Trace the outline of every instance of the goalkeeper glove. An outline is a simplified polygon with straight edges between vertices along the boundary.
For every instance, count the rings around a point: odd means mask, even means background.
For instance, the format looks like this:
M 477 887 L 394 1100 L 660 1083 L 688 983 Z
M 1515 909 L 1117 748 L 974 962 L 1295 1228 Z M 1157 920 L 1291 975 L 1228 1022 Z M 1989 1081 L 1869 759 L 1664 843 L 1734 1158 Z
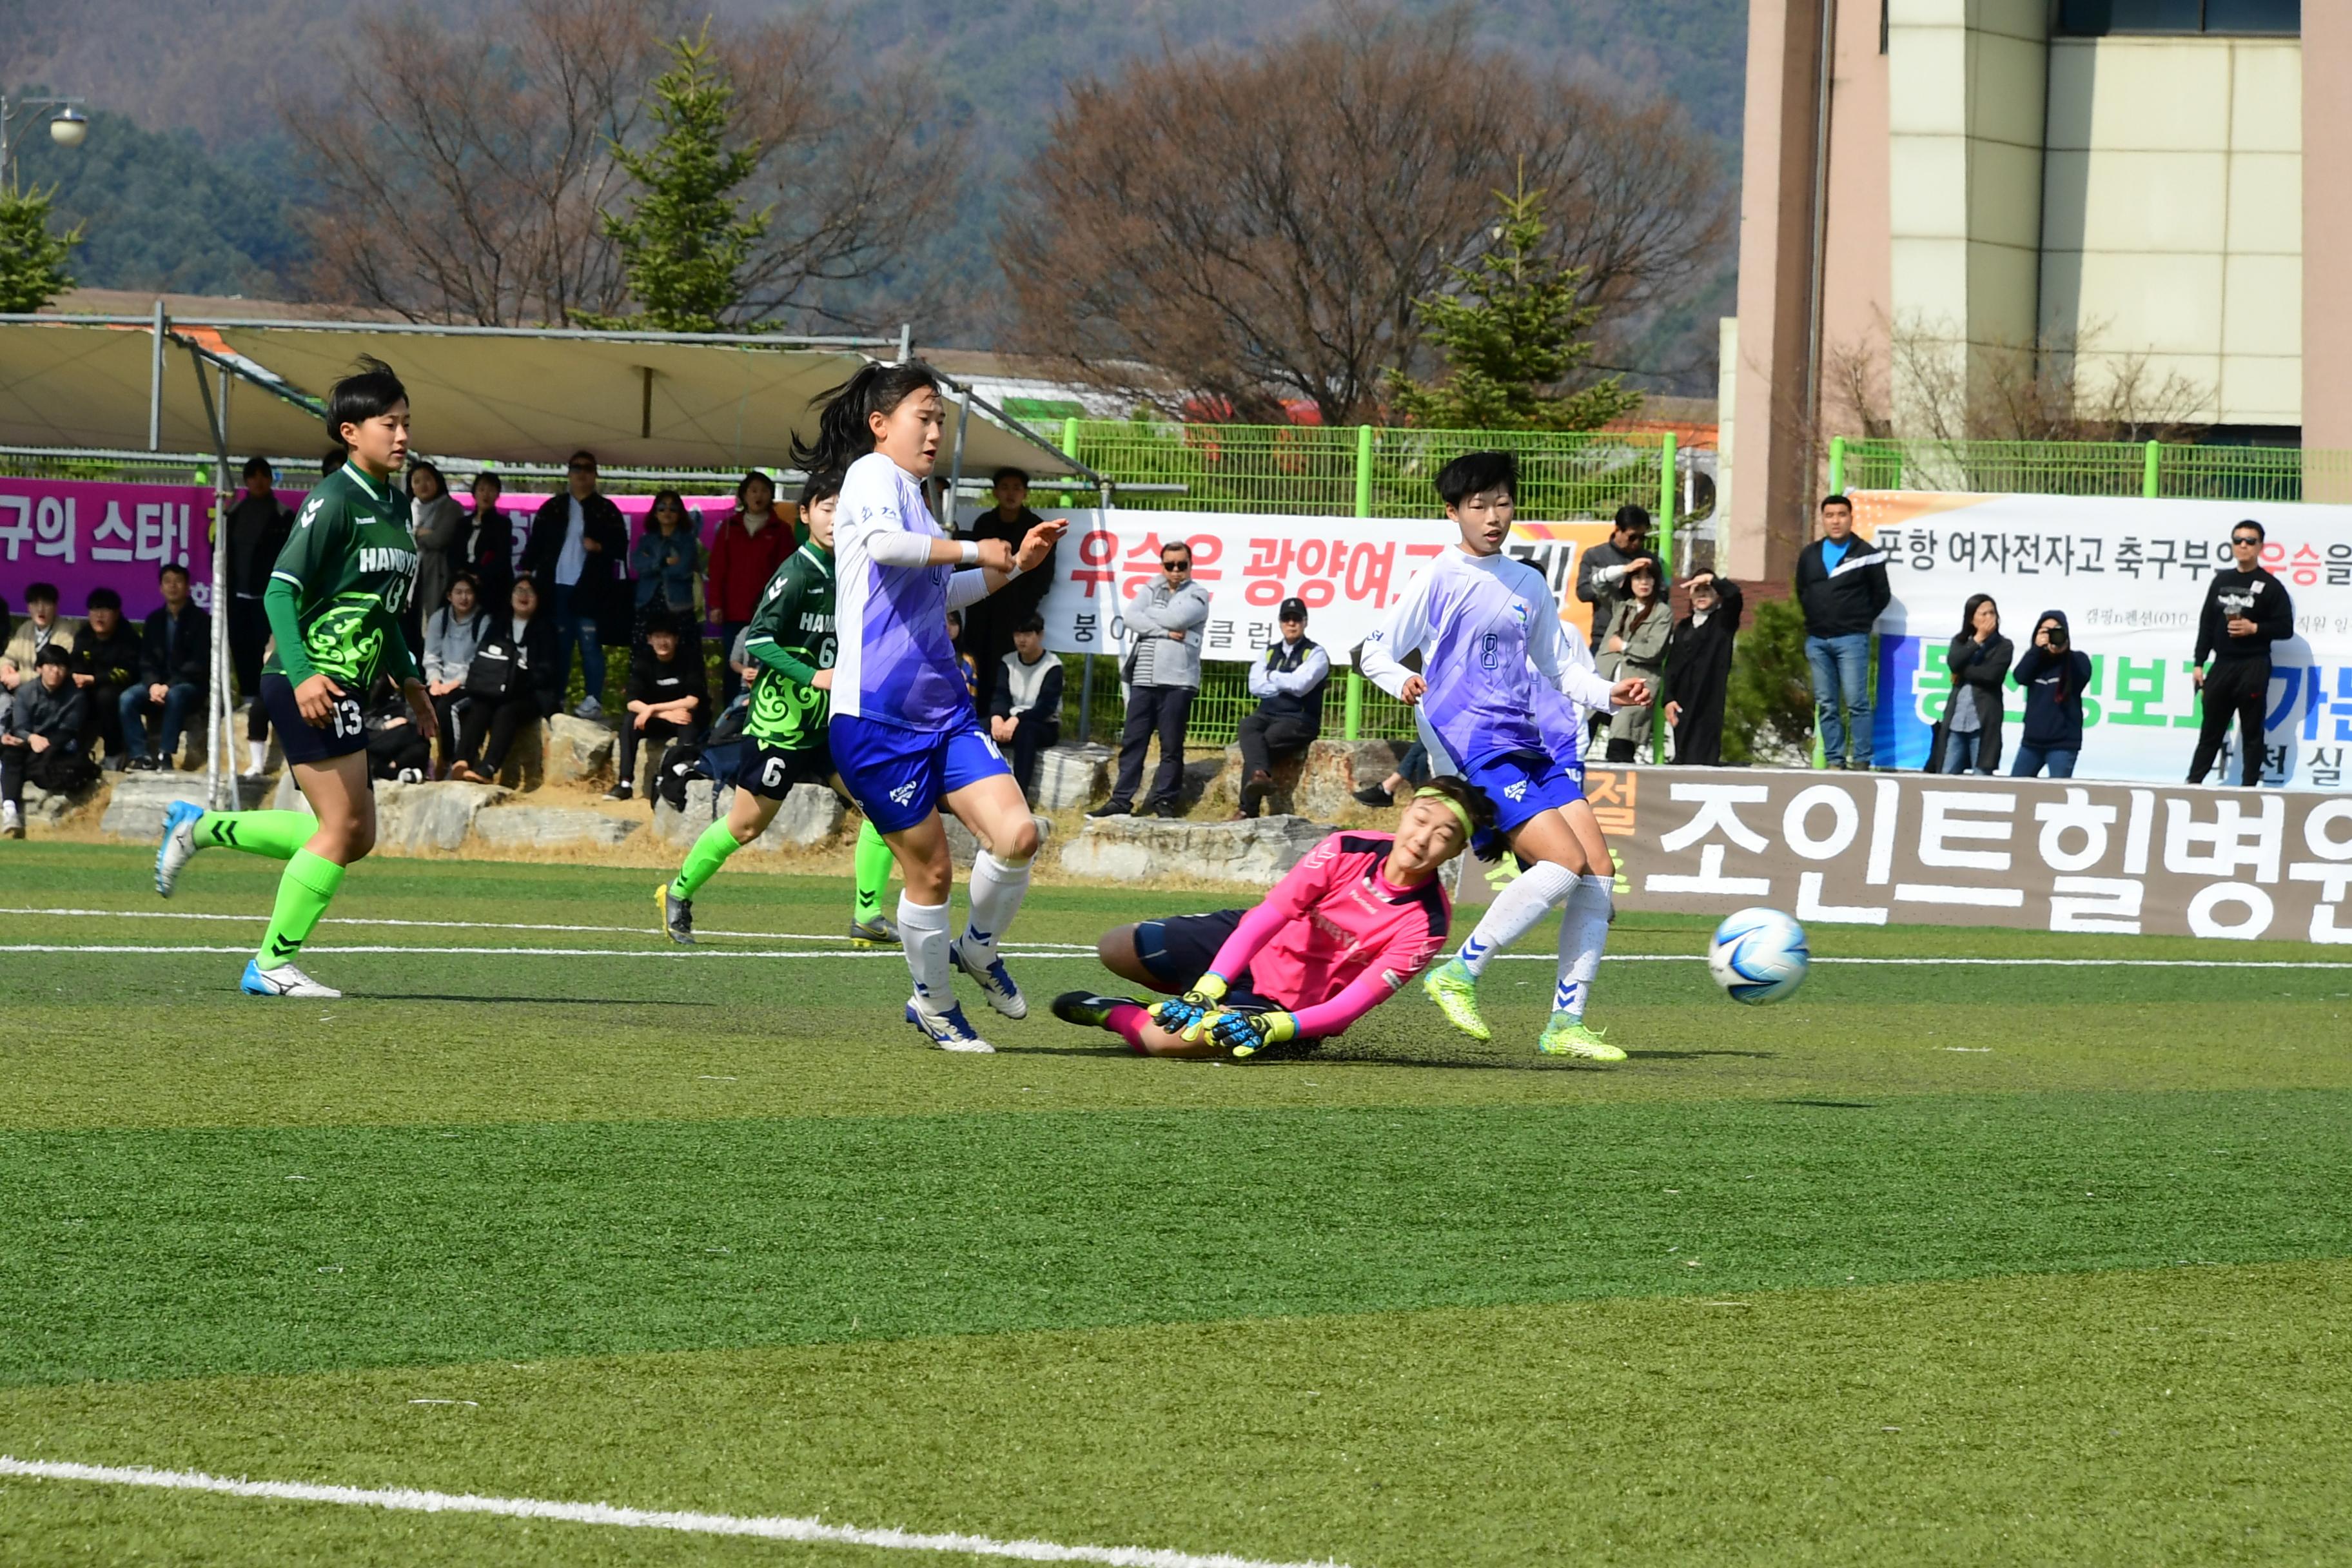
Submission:
M 1295 1015 L 1281 1010 L 1258 1014 L 1220 1013 L 1212 1023 L 1210 1033 L 1214 1042 L 1230 1049 L 1236 1059 L 1246 1059 L 1274 1045 L 1296 1038 L 1298 1024 Z
M 1157 1004 L 1150 1012 L 1160 1026 L 1187 1041 L 1198 1041 L 1203 1028 L 1226 994 L 1228 984 L 1223 977 L 1212 972 L 1203 973 L 1182 996 Z

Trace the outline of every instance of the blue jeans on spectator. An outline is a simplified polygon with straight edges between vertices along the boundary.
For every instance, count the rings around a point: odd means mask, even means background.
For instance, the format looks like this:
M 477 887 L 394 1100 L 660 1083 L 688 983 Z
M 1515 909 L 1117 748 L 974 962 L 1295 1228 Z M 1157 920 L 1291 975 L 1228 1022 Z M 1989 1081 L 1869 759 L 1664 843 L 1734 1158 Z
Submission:
M 202 700 L 204 689 L 194 683 L 169 684 L 164 700 L 159 705 L 149 700 L 149 684 L 142 682 L 125 689 L 119 698 L 119 713 L 126 748 L 131 757 L 143 760 L 149 756 L 144 722 L 148 711 L 161 706 L 160 756 L 167 763 L 176 752 L 188 713 Z
M 2079 752 L 2074 749 L 2052 748 L 2048 750 L 2023 743 L 2016 755 L 2011 772 L 2011 777 L 2032 777 L 2041 773 L 2046 765 L 2048 776 L 2054 779 L 2067 779 L 2073 776 Z
M 604 662 L 596 617 L 576 614 L 572 607 L 577 585 L 558 584 L 553 589 L 556 635 L 563 668 L 563 684 L 567 686 L 575 646 L 578 650 L 583 672 L 584 694 L 590 699 L 600 699 L 604 684 Z
M 1980 753 L 1981 735 L 1976 732 L 1962 733 L 1948 731 L 1945 736 L 1945 751 L 1938 772 L 1945 775 L 1960 775 L 1979 771 L 1977 764 Z
M 1851 765 L 1867 769 L 1874 760 L 1874 742 L 1868 682 L 1869 633 L 1856 633 L 1830 637 L 1806 637 L 1804 647 L 1815 696 L 1818 731 L 1825 763 L 1833 768 L 1851 760 Z

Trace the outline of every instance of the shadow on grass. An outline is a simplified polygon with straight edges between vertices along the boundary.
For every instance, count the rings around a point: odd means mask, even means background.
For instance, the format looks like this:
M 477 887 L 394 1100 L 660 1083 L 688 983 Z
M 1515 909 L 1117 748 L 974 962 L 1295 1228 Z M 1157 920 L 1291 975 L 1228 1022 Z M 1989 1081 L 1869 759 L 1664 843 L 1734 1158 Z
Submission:
M 1810 1099 L 1787 1099 L 1772 1102 L 1787 1106 L 1836 1109 L 1877 1109 L 1876 1102 L 1853 1102 Z
M 684 1008 L 707 1009 L 723 1005 L 717 1001 L 657 998 L 479 994 L 378 992 L 355 990 L 345 992 L 346 1000 L 425 1001 L 543 1008 L 568 1005 L 609 1006 L 674 1009 Z

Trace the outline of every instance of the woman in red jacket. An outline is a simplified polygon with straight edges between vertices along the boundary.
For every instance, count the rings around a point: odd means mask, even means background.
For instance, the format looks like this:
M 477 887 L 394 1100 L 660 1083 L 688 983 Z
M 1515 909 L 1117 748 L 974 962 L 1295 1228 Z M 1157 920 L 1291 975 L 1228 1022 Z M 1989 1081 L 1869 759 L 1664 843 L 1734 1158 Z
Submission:
M 738 486 L 737 503 L 719 529 L 709 560 L 708 595 L 709 615 L 722 626 L 721 647 L 728 650 L 721 708 L 732 702 L 742 683 L 730 657 L 733 646 L 751 619 L 767 583 L 795 548 L 795 532 L 789 521 L 775 506 L 773 483 L 765 476 L 752 471 Z

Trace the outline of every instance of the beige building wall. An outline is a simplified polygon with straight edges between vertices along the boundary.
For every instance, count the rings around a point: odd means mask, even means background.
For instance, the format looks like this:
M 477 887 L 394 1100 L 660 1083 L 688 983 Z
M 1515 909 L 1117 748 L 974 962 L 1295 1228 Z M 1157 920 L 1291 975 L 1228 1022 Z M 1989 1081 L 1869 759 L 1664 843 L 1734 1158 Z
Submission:
M 2045 336 L 2105 349 L 2110 369 L 2118 356 L 2143 353 L 2156 376 L 2175 375 L 2205 392 L 2197 417 L 2219 424 L 2297 426 L 2303 418 L 2302 58 L 2296 39 L 2110 37 L 2052 43 L 2040 321 Z
M 2039 290 L 2048 38 L 2046 0 L 1892 0 L 1889 8 L 1888 163 L 1890 281 L 1895 331 L 1947 344 L 1956 369 L 1972 369 L 1987 348 L 2026 342 L 2034 335 Z M 1894 407 L 1898 434 L 1911 426 L 1899 384 Z
M 2305 4 L 2302 41 L 2302 190 L 2304 258 L 2302 268 L 2302 419 L 2304 445 L 2315 450 L 2352 450 L 2352 4 Z M 2306 480 L 2306 500 L 2352 500 L 2352 468 L 2331 468 L 2324 492 Z

